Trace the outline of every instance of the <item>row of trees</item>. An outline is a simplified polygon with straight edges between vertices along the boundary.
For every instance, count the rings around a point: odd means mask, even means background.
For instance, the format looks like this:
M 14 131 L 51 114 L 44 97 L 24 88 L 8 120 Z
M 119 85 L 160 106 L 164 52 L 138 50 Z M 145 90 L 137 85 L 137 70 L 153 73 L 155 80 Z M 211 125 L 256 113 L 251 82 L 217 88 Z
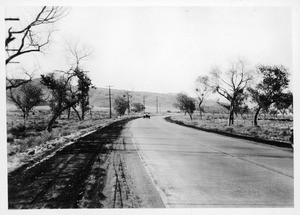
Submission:
M 79 68 L 79 64 L 74 68 L 71 67 L 69 71 L 55 71 L 46 75 L 41 75 L 41 79 L 40 83 L 45 86 L 48 90 L 44 90 L 40 84 L 32 82 L 25 83 L 18 87 L 9 90 L 8 98 L 23 112 L 24 124 L 25 124 L 30 111 L 36 106 L 43 102 L 47 102 L 49 104 L 52 114 L 52 116 L 48 124 L 47 129 L 50 132 L 55 121 L 64 111 L 68 111 L 68 117 L 69 119 L 71 109 L 74 110 L 77 115 L 79 120 L 84 120 L 86 113 L 89 109 L 89 90 L 93 87 L 91 81 L 86 72 Z M 80 106 L 81 113 L 79 113 L 75 107 Z
M 257 66 L 256 70 L 252 70 L 248 68 L 243 60 L 239 60 L 230 64 L 230 68 L 226 70 L 223 70 L 219 67 L 213 67 L 208 75 L 204 76 L 199 76 L 196 81 L 196 87 L 195 89 L 199 104 L 200 117 L 203 109 L 201 106 L 210 93 L 216 93 L 228 102 L 221 102 L 217 101 L 217 103 L 225 108 L 229 111 L 228 125 L 234 125 L 234 116 L 238 114 L 243 114 L 250 111 L 249 110 L 248 104 L 251 103 L 255 106 L 254 123 L 257 127 L 257 120 L 261 110 L 268 111 L 272 107 L 282 111 L 282 114 L 287 109 L 293 105 L 293 95 L 289 90 L 289 75 L 286 68 L 282 66 L 269 66 L 261 65 Z M 195 108 L 195 100 L 187 95 L 181 93 L 176 96 L 177 102 L 175 106 L 189 114 L 191 119 Z

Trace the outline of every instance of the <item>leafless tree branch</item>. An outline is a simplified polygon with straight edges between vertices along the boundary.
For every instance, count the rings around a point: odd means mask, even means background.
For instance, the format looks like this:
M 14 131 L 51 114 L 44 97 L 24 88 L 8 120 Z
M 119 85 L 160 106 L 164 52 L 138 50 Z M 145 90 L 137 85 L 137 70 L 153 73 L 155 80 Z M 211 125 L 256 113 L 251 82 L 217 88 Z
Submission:
M 44 47 L 49 43 L 51 35 L 54 30 L 50 31 L 47 35 L 44 41 L 37 37 L 38 33 L 36 31 L 36 27 L 40 26 L 45 25 L 53 24 L 67 15 L 69 10 L 68 8 L 55 6 L 51 7 L 44 6 L 37 15 L 34 20 L 27 25 L 27 26 L 20 30 L 12 30 L 12 28 L 8 28 L 8 35 L 5 41 L 5 45 L 7 50 L 12 41 L 17 42 L 17 47 L 17 51 L 11 55 L 8 52 L 8 56 L 5 62 L 7 64 L 13 59 L 21 55 L 26 54 L 32 52 L 41 52 L 43 47 Z M 20 40 L 16 41 L 16 37 L 20 37 Z

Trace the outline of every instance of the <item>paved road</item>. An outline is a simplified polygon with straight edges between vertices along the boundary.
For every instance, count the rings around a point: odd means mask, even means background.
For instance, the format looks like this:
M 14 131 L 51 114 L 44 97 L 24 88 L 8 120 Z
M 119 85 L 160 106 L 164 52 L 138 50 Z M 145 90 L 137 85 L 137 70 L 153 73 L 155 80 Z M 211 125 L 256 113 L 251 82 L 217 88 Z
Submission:
M 266 146 L 252 142 L 200 131 L 167 122 L 161 117 L 154 117 L 150 119 L 138 119 L 129 123 L 132 140 L 135 144 L 137 149 L 146 168 L 159 192 L 166 207 L 293 207 L 294 201 L 293 192 L 293 153 L 287 150 Z

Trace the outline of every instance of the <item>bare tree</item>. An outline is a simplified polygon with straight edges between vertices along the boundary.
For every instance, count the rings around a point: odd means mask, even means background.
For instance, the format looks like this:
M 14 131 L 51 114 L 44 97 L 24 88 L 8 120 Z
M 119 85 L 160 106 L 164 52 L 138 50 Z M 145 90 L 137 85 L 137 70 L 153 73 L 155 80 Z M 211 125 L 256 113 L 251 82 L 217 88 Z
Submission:
M 90 48 L 87 46 L 82 44 L 77 41 L 78 42 L 72 43 L 68 43 L 67 51 L 68 51 L 70 55 L 68 56 L 70 61 L 72 65 L 71 69 L 74 73 L 78 80 L 77 90 L 77 94 L 79 101 L 79 105 L 81 109 L 81 115 L 80 119 L 84 121 L 85 115 L 85 114 L 88 110 L 89 102 L 89 91 L 91 88 L 95 88 L 92 84 L 90 79 L 87 74 L 87 71 L 83 71 L 82 67 L 83 66 L 79 64 L 90 57 L 92 52 Z
M 234 122 L 234 111 L 236 110 L 237 100 L 241 101 L 243 97 L 244 91 L 247 86 L 252 79 L 251 71 L 247 69 L 244 60 L 239 59 L 236 62 L 232 62 L 230 67 L 225 73 L 218 67 L 214 67 L 210 72 L 211 77 L 210 78 L 209 84 L 215 93 L 216 92 L 227 100 L 229 101 L 229 125 L 232 125 Z
M 199 76 L 196 81 L 196 85 L 195 89 L 197 97 L 199 101 L 199 112 L 201 119 L 202 117 L 202 110 L 201 112 L 202 107 L 201 106 L 204 101 L 207 97 L 210 91 L 210 87 L 209 89 L 208 84 L 209 79 L 208 76 Z
M 75 42 L 68 42 L 67 44 L 66 51 L 68 52 L 69 56 L 67 56 L 70 62 L 74 68 L 79 67 L 81 62 L 88 59 L 91 56 L 92 52 L 91 48 L 88 46 L 78 41 L 73 41 Z
M 18 29 L 13 29 L 13 27 L 8 27 L 7 33 L 5 41 L 5 45 L 7 53 L 7 57 L 5 61 L 6 65 L 10 63 L 14 59 L 18 58 L 20 56 L 30 53 L 39 52 L 43 53 L 50 41 L 52 33 L 55 31 L 53 24 L 65 16 L 66 16 L 68 12 L 68 8 L 55 6 L 49 7 L 44 5 L 37 14 L 33 20 L 26 24 L 24 28 Z M 21 85 L 29 82 L 32 78 L 32 74 L 26 73 L 28 77 L 27 79 L 23 79 L 13 80 L 7 77 L 7 80 L 9 84 L 6 89 L 10 89 L 15 88 Z M 46 29 L 43 27 L 52 25 L 50 29 Z

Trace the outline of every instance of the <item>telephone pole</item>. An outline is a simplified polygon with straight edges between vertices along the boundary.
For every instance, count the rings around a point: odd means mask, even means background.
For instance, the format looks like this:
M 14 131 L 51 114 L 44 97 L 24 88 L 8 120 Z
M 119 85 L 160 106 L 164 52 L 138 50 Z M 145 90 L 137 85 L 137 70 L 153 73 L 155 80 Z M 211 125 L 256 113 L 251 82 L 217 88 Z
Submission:
M 161 103 L 159 103 L 159 113 L 161 114 L 162 113 L 161 108 Z
M 145 115 L 145 111 L 146 107 L 145 108 L 146 101 L 146 97 L 147 96 L 143 95 L 143 103 L 144 109 L 144 113 Z
M 156 111 L 158 114 L 158 97 L 156 97 Z
M 110 88 L 114 86 L 109 85 L 107 86 L 109 90 L 109 95 L 108 93 L 109 99 L 109 113 L 110 113 L 109 117 L 111 118 L 112 116 L 111 103 L 111 97 L 112 93 L 111 95 L 111 89 Z

